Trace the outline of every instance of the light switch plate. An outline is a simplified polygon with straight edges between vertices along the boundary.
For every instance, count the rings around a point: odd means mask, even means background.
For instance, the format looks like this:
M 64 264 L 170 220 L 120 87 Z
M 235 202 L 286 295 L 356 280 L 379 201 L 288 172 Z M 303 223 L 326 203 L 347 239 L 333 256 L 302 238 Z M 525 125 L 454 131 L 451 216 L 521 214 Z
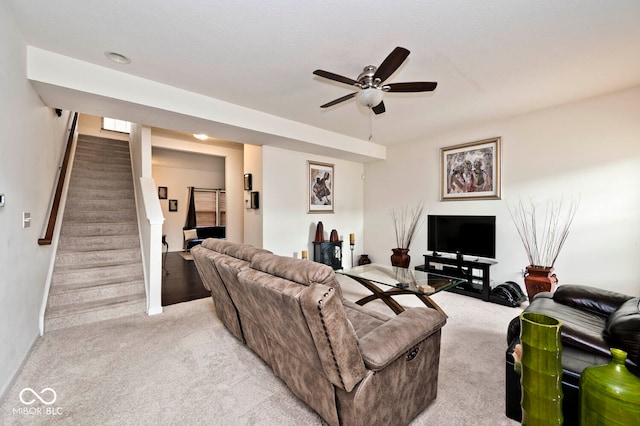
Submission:
M 22 218 L 23 222 L 23 228 L 25 228 L 30 227 L 31 223 L 31 216 L 30 212 L 23 212 Z

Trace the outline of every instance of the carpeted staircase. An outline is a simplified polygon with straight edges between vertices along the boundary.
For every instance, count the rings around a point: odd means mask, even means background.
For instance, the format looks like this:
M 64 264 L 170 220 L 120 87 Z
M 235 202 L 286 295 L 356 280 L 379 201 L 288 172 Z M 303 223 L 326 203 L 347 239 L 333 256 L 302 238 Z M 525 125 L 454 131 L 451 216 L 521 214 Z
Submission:
M 83 135 L 79 135 L 55 262 L 45 317 L 45 329 L 49 330 L 120 317 L 145 312 L 146 303 L 141 255 L 128 142 Z

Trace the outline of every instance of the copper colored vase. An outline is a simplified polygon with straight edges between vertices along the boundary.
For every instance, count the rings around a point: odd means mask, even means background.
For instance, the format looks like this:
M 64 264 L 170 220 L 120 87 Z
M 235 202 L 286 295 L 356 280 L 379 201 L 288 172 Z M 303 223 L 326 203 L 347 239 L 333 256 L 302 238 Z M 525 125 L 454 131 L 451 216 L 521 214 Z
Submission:
M 337 232 L 337 230 L 333 229 L 330 234 L 330 242 L 335 242 L 339 241 L 339 236 Z
M 408 255 L 409 249 L 397 248 L 392 249 L 393 254 L 391 256 L 391 262 L 392 266 L 400 267 L 404 268 L 408 268 L 410 263 L 410 255 Z
M 324 234 L 323 225 L 321 221 L 319 221 L 316 228 L 316 232 L 314 241 L 317 242 L 323 242 L 324 240 Z
M 558 281 L 556 275 L 552 272 L 555 270 L 551 267 L 539 267 L 530 265 L 526 267 L 526 274 L 524 279 L 529 301 L 531 301 L 535 295 L 541 292 L 553 292 Z
M 359 259 L 358 261 L 358 265 L 362 265 L 371 264 L 371 261 L 367 254 L 361 254 Z

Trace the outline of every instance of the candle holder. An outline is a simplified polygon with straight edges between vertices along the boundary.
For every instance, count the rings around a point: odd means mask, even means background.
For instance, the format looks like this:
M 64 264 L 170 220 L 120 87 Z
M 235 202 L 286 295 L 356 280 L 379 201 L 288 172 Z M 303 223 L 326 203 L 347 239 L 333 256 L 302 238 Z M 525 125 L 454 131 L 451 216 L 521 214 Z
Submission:
M 351 255 L 351 267 L 354 267 L 353 254 L 355 246 L 355 243 L 351 243 L 350 245 Z
M 355 246 L 355 235 L 356 234 L 352 233 L 350 235 L 350 241 L 351 259 L 351 265 L 352 269 L 354 267 L 353 254 Z

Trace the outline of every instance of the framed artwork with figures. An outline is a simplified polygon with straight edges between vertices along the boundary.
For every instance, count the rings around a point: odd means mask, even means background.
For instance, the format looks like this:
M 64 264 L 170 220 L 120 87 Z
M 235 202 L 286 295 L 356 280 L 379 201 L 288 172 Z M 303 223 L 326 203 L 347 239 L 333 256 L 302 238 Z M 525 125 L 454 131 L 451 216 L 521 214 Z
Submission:
M 308 161 L 308 180 L 307 184 L 308 194 L 308 213 L 333 213 L 335 196 L 334 191 L 334 166 L 331 164 Z
M 479 141 L 441 148 L 441 200 L 494 199 L 500 199 L 500 150 L 501 138 L 497 137 Z

